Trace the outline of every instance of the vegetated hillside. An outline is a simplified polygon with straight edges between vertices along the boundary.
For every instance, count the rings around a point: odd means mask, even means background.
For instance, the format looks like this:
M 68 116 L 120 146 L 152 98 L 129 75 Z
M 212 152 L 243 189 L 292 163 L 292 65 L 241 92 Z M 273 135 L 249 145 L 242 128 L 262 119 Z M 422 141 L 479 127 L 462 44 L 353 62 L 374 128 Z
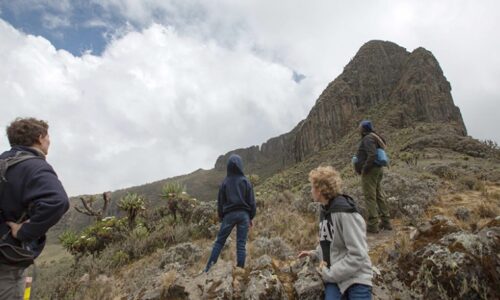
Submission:
M 314 268 L 315 262 L 295 259 L 299 250 L 313 248 L 317 242 L 317 205 L 311 202 L 307 174 L 309 170 L 321 164 L 332 164 L 341 171 L 346 191 L 358 200 L 362 200 L 359 179 L 344 156 L 344 150 L 354 146 L 349 135 L 337 144 L 325 149 L 261 182 L 256 187 L 258 210 L 254 228 L 249 236 L 247 268 L 244 272 L 235 268 L 235 236 L 230 240 L 219 261 L 210 274 L 197 276 L 207 260 L 217 228 L 215 201 L 200 202 L 187 209 L 186 217 L 175 221 L 162 207 L 144 213 L 133 230 L 126 229 L 117 242 L 112 242 L 94 258 L 90 255 L 40 266 L 40 296 L 98 299 L 251 299 L 262 297 L 269 299 L 317 299 L 322 293 L 321 281 Z M 446 297 L 458 299 L 495 299 L 498 295 L 498 271 L 491 267 L 498 263 L 498 237 L 500 226 L 498 219 L 500 203 L 500 153 L 495 147 L 466 137 L 455 137 L 454 142 L 443 140 L 443 125 L 416 124 L 415 129 L 402 129 L 387 136 L 393 143 L 391 150 L 392 166 L 387 169 L 383 184 L 386 190 L 395 224 L 395 231 L 369 236 L 370 254 L 375 267 L 375 299 L 422 297 L 426 299 L 442 299 Z M 363 209 L 363 200 L 358 205 Z
M 383 181 L 395 222 L 395 231 L 369 236 L 370 253 L 374 266 L 374 292 L 377 299 L 403 298 L 445 299 L 498 299 L 500 234 L 499 212 L 500 202 L 500 151 L 495 143 L 478 141 L 467 136 L 461 117 L 451 98 L 450 87 L 432 53 L 420 48 L 410 53 L 393 43 L 373 41 L 364 45 L 338 78 L 331 83 L 319 98 L 308 117 L 287 134 L 270 140 L 261 146 L 231 151 L 241 155 L 247 165 L 247 172 L 261 176 L 255 187 L 258 209 L 255 226 L 249 236 L 247 268 L 243 271 L 234 268 L 235 255 L 234 236 L 223 252 L 220 260 L 208 275 L 196 276 L 206 263 L 217 228 L 215 197 L 218 184 L 225 174 L 225 161 L 229 153 L 219 158 L 213 170 L 201 170 L 176 179 L 186 184 L 188 193 L 203 202 L 184 196 L 178 218 L 174 219 L 166 201 L 157 198 L 164 181 L 130 189 L 152 198 L 134 224 L 116 218 L 102 221 L 66 240 L 75 257 L 41 265 L 37 295 L 43 299 L 317 299 L 322 294 L 322 282 L 315 270 L 315 262 L 295 257 L 299 250 L 312 249 L 317 242 L 317 204 L 311 202 L 307 173 L 322 163 L 332 165 L 341 171 L 346 193 L 354 196 L 363 212 L 364 208 L 358 177 L 353 171 L 349 161 L 360 140 L 356 129 L 359 119 L 370 118 L 389 143 L 388 151 L 392 161 Z M 125 194 L 124 190 L 112 193 L 114 200 Z M 210 189 L 205 198 L 199 196 Z

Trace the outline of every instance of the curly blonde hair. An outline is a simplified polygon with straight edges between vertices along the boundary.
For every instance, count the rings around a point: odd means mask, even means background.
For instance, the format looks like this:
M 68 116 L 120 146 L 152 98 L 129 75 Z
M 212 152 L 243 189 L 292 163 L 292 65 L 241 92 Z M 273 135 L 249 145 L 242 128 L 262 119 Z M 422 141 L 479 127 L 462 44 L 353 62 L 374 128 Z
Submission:
M 320 166 L 315 169 L 311 170 L 309 174 L 309 180 L 316 190 L 318 190 L 322 196 L 326 199 L 332 199 L 341 193 L 342 181 L 339 172 L 335 170 L 332 166 Z

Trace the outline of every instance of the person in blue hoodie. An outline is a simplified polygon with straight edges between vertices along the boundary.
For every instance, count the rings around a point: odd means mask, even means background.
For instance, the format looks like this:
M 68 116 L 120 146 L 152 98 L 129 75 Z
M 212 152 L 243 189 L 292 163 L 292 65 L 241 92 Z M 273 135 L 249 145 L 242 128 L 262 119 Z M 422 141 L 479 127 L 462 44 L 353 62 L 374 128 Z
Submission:
M 31 258 L 35 258 L 39 256 L 44 247 L 46 238 L 45 233 L 60 220 L 69 207 L 68 197 L 54 170 L 45 160 L 50 144 L 50 138 L 48 132 L 48 124 L 44 121 L 31 118 L 17 118 L 7 128 L 7 137 L 12 148 L 0 155 L 1 169 L 6 170 L 1 184 L 0 195 L 0 243 L 2 247 L 0 253 L 0 299 L 22 299 L 23 291 L 23 272 L 31 262 L 21 264 L 12 258 L 7 250 L 14 249 L 25 249 Z M 7 168 L 4 163 L 23 156 L 25 159 Z
M 243 163 L 240 156 L 234 154 L 229 157 L 227 165 L 227 175 L 220 186 L 218 196 L 218 215 L 221 222 L 221 226 L 205 269 L 204 272 L 208 272 L 212 265 L 216 263 L 227 238 L 236 225 L 237 231 L 236 243 L 237 256 L 237 266 L 244 269 L 246 254 L 246 244 L 249 227 L 253 226 L 252 221 L 256 213 L 256 204 L 254 196 L 253 188 L 249 180 L 245 176 L 243 172 Z

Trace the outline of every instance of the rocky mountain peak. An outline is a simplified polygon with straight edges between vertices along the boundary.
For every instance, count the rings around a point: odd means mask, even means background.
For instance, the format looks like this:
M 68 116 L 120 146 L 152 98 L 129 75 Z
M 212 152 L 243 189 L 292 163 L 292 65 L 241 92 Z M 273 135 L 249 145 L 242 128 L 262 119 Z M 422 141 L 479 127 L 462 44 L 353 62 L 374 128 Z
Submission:
M 357 127 L 360 120 L 370 118 L 376 123 L 378 128 L 386 130 L 411 126 L 416 122 L 445 123 L 454 125 L 458 134 L 465 135 L 466 131 L 459 108 L 454 105 L 451 93 L 451 88 L 438 62 L 431 52 L 420 47 L 411 52 L 393 42 L 373 40 L 364 44 L 345 67 L 342 73 L 326 87 L 317 100 L 306 119 L 302 121 L 290 132 L 269 140 L 258 149 L 257 147 L 232 151 L 230 152 L 252 157 L 249 169 L 260 169 L 270 167 L 268 162 L 273 162 L 272 167 L 282 168 L 303 160 L 308 156 L 336 142 Z M 216 168 L 223 168 L 229 153 L 217 159 Z

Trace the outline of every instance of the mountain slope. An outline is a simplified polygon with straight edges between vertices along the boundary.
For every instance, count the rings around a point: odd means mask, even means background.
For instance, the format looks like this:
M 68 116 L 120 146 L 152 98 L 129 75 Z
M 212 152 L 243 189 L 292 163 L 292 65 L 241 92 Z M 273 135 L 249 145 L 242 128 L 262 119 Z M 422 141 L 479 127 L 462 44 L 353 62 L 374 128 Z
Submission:
M 113 243 L 95 257 L 84 257 L 71 264 L 66 261 L 57 266 L 47 265 L 42 271 L 47 276 L 42 294 L 50 298 L 61 293 L 79 298 L 158 299 L 254 299 L 259 297 L 270 299 L 315 299 L 321 295 L 322 287 L 312 261 L 295 260 L 296 251 L 313 248 L 317 241 L 317 205 L 311 202 L 307 175 L 311 169 L 321 164 L 329 164 L 341 171 L 345 192 L 353 196 L 364 211 L 359 179 L 350 166 L 350 157 L 356 150 L 359 138 L 356 128 L 360 120 L 370 118 L 389 143 L 388 153 L 392 161 L 383 181 L 396 226 L 395 231 L 370 238 L 370 255 L 377 269 L 374 281 L 378 299 L 387 299 L 391 293 L 402 298 L 419 297 L 434 299 L 438 296 L 453 298 L 459 291 L 469 298 L 481 299 L 485 294 L 495 299 L 498 277 L 487 265 L 499 264 L 498 223 L 494 218 L 499 212 L 500 152 L 497 145 L 478 141 L 468 136 L 459 110 L 453 103 L 450 86 L 436 60 L 430 52 L 422 48 L 410 52 L 391 42 L 371 41 L 363 45 L 341 74 L 327 86 L 306 118 L 289 132 L 271 139 L 259 146 L 234 150 L 219 157 L 212 170 L 199 170 L 190 174 L 114 192 L 112 197 L 116 200 L 129 191 L 146 195 L 152 207 L 141 219 L 142 225 L 134 229 L 120 243 Z M 215 213 L 215 198 L 218 184 L 225 175 L 225 163 L 230 153 L 238 153 L 244 159 L 247 174 L 258 174 L 262 180 L 256 187 L 258 210 L 255 227 L 249 237 L 249 257 L 246 271 L 233 269 L 234 246 L 229 243 L 213 273 L 200 279 L 196 274 L 206 262 L 217 225 L 211 218 Z M 162 210 L 164 203 L 158 196 L 162 185 L 169 181 L 178 181 L 186 185 L 191 195 L 204 201 L 193 207 L 192 218 L 184 222 L 175 221 Z M 458 208 L 449 203 L 457 197 L 466 197 L 469 219 L 460 219 L 455 215 Z M 450 262 L 455 263 L 454 256 L 433 256 L 427 254 L 433 249 L 460 253 L 461 263 L 454 269 L 446 269 Z M 441 276 L 441 268 L 461 281 L 450 284 L 450 278 Z M 462 285 L 479 280 L 483 283 L 480 288 Z M 449 241 L 456 236 L 466 240 L 460 245 Z M 473 250 L 478 247 L 486 250 L 480 258 Z M 426 287 L 425 282 L 430 282 L 438 294 Z M 493 240 L 483 236 L 492 231 Z M 446 216 L 433 220 L 437 213 Z M 427 263 L 436 267 L 426 270 Z M 63 225 L 71 225 L 73 218 Z M 412 270 L 408 274 L 400 270 Z

